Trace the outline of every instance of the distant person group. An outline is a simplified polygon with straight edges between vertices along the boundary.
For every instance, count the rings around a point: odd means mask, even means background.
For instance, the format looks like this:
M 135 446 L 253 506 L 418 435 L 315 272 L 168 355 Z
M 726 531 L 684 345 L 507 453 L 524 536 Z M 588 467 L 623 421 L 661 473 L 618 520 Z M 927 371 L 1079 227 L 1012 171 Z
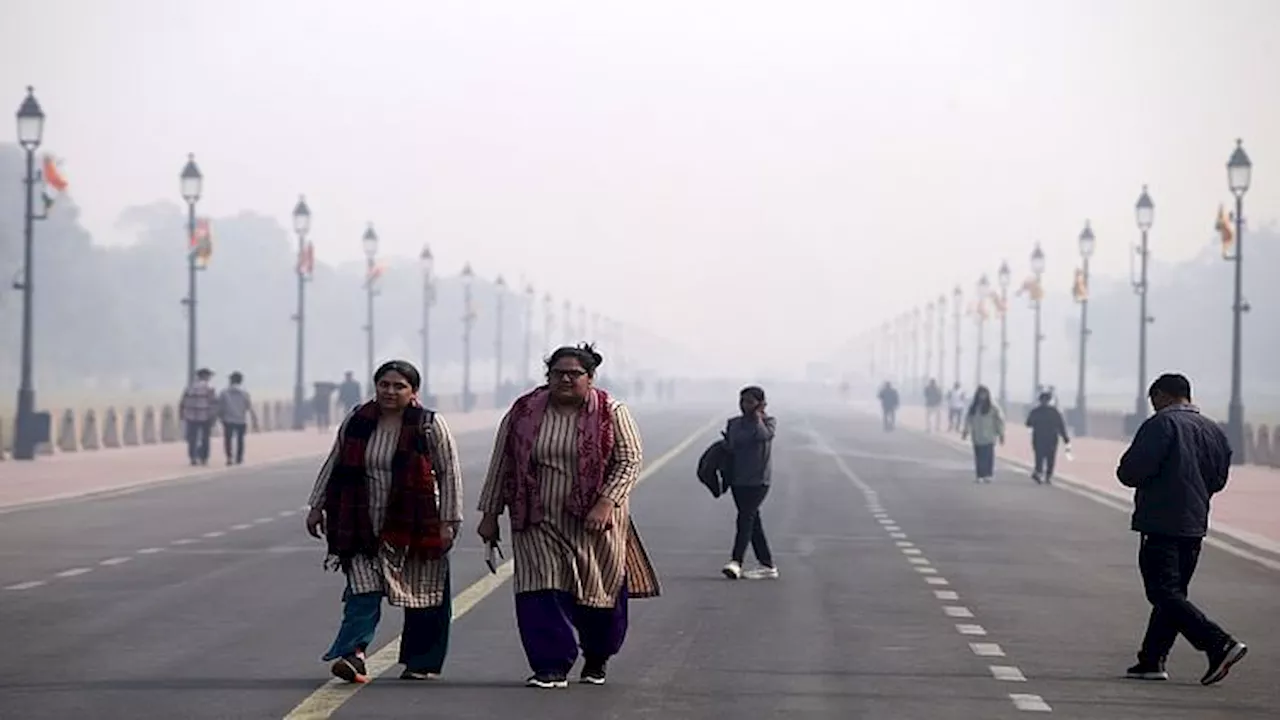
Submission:
M 207 465 L 209 461 L 212 430 L 217 421 L 222 425 L 227 466 L 242 464 L 244 459 L 246 434 L 251 425 L 256 429 L 258 421 L 249 393 L 243 387 L 243 374 L 237 371 L 229 374 L 227 387 L 219 391 L 210 383 L 214 372 L 206 367 L 196 371 L 196 378 L 183 392 L 179 405 L 179 415 L 183 424 L 189 461 L 192 466 Z

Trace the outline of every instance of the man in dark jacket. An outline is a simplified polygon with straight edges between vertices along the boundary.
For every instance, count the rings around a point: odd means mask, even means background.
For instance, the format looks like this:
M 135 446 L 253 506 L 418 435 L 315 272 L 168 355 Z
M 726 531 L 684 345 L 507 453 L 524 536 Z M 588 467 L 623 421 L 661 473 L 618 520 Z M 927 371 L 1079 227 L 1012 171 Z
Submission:
M 1123 485 L 1136 489 L 1131 529 L 1141 534 L 1139 567 L 1152 612 L 1136 665 L 1126 671 L 1129 678 L 1148 680 L 1168 680 L 1164 662 L 1179 633 L 1208 657 L 1209 666 L 1200 683 L 1208 686 L 1224 679 L 1233 665 L 1245 656 L 1248 648 L 1210 620 L 1188 599 L 1188 589 L 1207 530 L 1211 497 L 1226 486 L 1232 450 L 1225 435 L 1215 422 L 1201 415 L 1191 401 L 1191 385 L 1185 376 L 1165 373 L 1150 386 L 1149 395 L 1155 414 L 1142 424 L 1119 463 L 1116 476 Z
M 1070 448 L 1070 439 L 1067 433 L 1065 421 L 1061 413 L 1052 403 L 1053 397 L 1052 393 L 1045 391 L 1039 394 L 1039 404 L 1029 412 L 1025 425 L 1031 429 L 1031 438 L 1035 463 L 1032 478 L 1038 483 L 1050 484 L 1055 466 L 1059 439 Z
M 745 573 L 747 577 L 755 579 L 776 578 L 778 574 L 762 525 L 759 511 L 771 485 L 771 448 L 777 421 L 766 413 L 767 405 L 764 392 L 759 386 L 748 386 L 740 392 L 739 408 L 742 414 L 727 421 L 725 439 L 730 457 L 731 479 L 730 491 L 737 509 L 736 529 L 730 562 L 725 565 L 722 571 L 727 578 L 736 579 L 744 576 L 742 564 L 749 543 L 761 568 Z

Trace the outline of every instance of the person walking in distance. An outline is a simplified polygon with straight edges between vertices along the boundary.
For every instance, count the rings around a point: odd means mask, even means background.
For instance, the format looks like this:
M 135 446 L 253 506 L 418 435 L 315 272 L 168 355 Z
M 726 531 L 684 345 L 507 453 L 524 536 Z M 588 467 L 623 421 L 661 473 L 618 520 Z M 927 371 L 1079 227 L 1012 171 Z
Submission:
M 761 568 L 745 572 L 745 576 L 751 579 L 777 578 L 778 574 L 761 521 L 760 508 L 769 490 L 771 482 L 771 448 L 776 429 L 776 419 L 766 414 L 767 403 L 763 389 L 757 386 L 749 386 L 741 390 L 739 400 L 740 416 L 729 419 L 724 432 L 731 458 L 732 482 L 730 489 L 736 508 L 736 529 L 730 560 L 722 569 L 723 574 L 730 579 L 738 579 L 744 576 L 742 565 L 749 543 Z
M 189 460 L 192 465 L 207 465 L 210 451 L 210 435 L 216 415 L 217 392 L 210 383 L 213 372 L 206 368 L 200 368 L 191 384 L 185 389 L 179 404 L 179 413 L 184 424 Z
M 943 400 L 942 392 L 935 379 L 930 379 L 924 391 L 924 395 L 926 410 L 926 428 L 928 433 L 938 432 L 941 427 L 941 407 Z
M 889 381 L 883 383 L 877 395 L 881 404 L 884 428 L 887 432 L 895 429 L 896 425 L 896 412 L 900 403 L 900 397 L 898 392 Z
M 1165 660 L 1179 633 L 1208 658 L 1208 667 L 1200 682 L 1209 686 L 1224 679 L 1231 668 L 1247 654 L 1247 648 L 1202 613 L 1188 598 L 1189 584 L 1196 568 L 1204 536 L 1207 532 L 1211 497 L 1226 488 L 1232 452 L 1228 439 L 1217 423 L 1203 416 L 1192 402 L 1190 381 L 1181 374 L 1163 374 L 1151 384 L 1148 395 L 1155 413 L 1139 427 L 1130 445 L 1120 459 L 1115 475 L 1124 486 L 1135 489 L 1131 529 L 1141 534 L 1138 561 L 1147 600 L 1153 605 L 1136 664 L 1126 671 L 1129 679 L 1166 680 Z
M 362 391 L 360 383 L 354 379 L 354 373 L 346 370 L 343 381 L 338 388 L 338 402 L 344 413 L 361 405 L 364 394 Z
M 989 389 L 985 386 L 979 386 L 976 390 L 971 404 L 966 415 L 961 435 L 961 440 L 971 437 L 974 451 L 976 476 L 976 483 L 990 483 L 994 474 L 994 455 L 996 442 L 1003 444 L 1005 437 L 1005 423 L 1002 411 L 992 400 Z
M 961 387 L 960 383 L 957 382 L 947 394 L 948 410 L 948 431 L 953 432 L 960 432 L 963 427 L 963 419 L 967 403 L 965 395 Z
M 229 375 L 229 386 L 218 395 L 217 406 L 217 415 L 223 427 L 224 445 L 227 465 L 243 464 L 245 437 L 249 420 L 256 426 L 258 422 L 249 393 L 242 388 L 243 374 L 237 371 Z
M 1052 392 L 1042 391 L 1038 398 L 1039 404 L 1030 411 L 1026 420 L 1026 426 L 1030 428 L 1034 459 L 1034 469 L 1032 477 L 1037 483 L 1050 484 L 1055 466 L 1059 438 L 1070 451 L 1070 439 L 1067 433 L 1065 421 L 1060 411 L 1053 404 Z

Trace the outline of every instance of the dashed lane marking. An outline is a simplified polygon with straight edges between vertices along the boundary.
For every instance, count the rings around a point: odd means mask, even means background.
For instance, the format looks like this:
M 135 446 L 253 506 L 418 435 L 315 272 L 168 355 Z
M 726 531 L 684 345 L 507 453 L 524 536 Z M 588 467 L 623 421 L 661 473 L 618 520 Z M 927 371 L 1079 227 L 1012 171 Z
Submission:
M 237 524 L 230 527 L 230 530 L 234 531 L 238 531 L 248 529 L 253 525 L 245 523 L 240 523 L 242 524 Z
M 190 538 L 182 538 L 170 542 L 171 545 L 179 546 L 193 544 L 198 542 L 198 540 Z
M 948 580 L 944 578 L 940 577 L 926 577 L 925 580 L 927 584 L 931 585 L 942 586 L 946 586 L 950 584 Z
M 902 532 L 891 532 L 889 537 L 896 539 L 905 539 L 909 536 Z
M 139 549 L 135 554 L 144 555 L 148 555 L 160 553 L 164 551 L 164 548 L 158 547 L 149 547 L 147 548 Z
M 975 642 L 969 644 L 971 651 L 976 655 L 983 657 L 1004 657 L 1005 654 L 1002 648 L 997 643 L 985 643 Z
M 1051 712 L 1052 708 L 1045 702 L 1041 696 L 1030 694 L 1009 694 L 1017 710 L 1032 712 Z
M 17 591 L 21 591 L 35 588 L 46 584 L 45 581 L 39 580 L 34 581 L 29 581 L 15 584 L 6 587 L 5 590 Z
M 925 558 L 921 557 L 907 557 L 908 562 L 914 565 L 929 565 L 931 564 L 929 560 Z
M 981 625 L 973 624 L 957 624 L 956 629 L 960 634 L 970 636 L 986 636 L 987 634 L 986 630 Z
M 1017 682 L 1026 682 L 1027 679 L 1019 668 L 1012 666 L 996 666 L 989 667 L 994 679 L 1002 681 Z
M 202 537 L 207 538 L 215 538 L 222 537 L 226 533 L 223 531 L 211 531 L 203 534 Z
M 902 548 L 902 553 L 905 555 L 912 556 L 921 555 L 923 551 L 917 548 Z
M 128 562 L 133 558 L 126 556 L 120 556 L 102 560 L 98 565 L 107 566 L 116 566 Z
M 259 517 L 252 522 L 255 524 L 264 524 L 268 523 L 273 522 L 275 518 L 269 517 Z
M 935 599 L 947 601 L 959 601 L 959 595 L 956 591 L 950 590 L 934 590 Z
M 948 617 L 959 618 L 973 618 L 974 614 L 967 607 L 959 606 L 944 606 L 944 612 Z
M 55 574 L 55 577 L 62 578 L 73 577 L 85 574 L 91 572 L 93 568 L 83 567 L 79 567 L 62 571 Z

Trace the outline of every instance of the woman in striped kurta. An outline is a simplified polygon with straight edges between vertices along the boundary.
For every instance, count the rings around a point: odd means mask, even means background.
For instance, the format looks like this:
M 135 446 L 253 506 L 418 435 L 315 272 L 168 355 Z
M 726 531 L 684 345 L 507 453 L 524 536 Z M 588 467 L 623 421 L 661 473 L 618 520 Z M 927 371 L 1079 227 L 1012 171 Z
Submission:
M 346 573 L 343 620 L 336 638 L 323 660 L 333 661 L 332 674 L 349 682 L 366 682 L 365 653 L 380 619 L 382 600 L 405 609 L 399 659 L 405 666 L 402 679 L 431 679 L 440 674 L 447 650 L 451 613 L 448 551 L 462 519 L 463 484 L 454 439 L 443 416 L 420 409 L 415 400 L 421 379 L 413 365 L 397 360 L 381 367 L 376 375 L 377 402 L 356 408 L 342 423 L 333 448 L 318 477 L 310 497 L 307 527 L 313 536 L 328 533 L 331 557 Z M 367 519 L 366 534 L 373 539 L 370 552 L 334 556 L 334 541 L 338 522 L 354 523 L 334 501 L 333 486 L 349 451 L 353 427 L 366 407 L 373 421 L 359 457 L 367 507 L 355 510 Z M 396 541 L 392 528 L 397 506 L 411 490 L 396 486 L 397 455 L 411 441 L 425 457 L 424 499 L 428 512 L 417 515 L 436 515 L 435 523 L 412 533 L 435 533 L 435 538 L 410 537 Z M 404 427 L 414 416 L 417 428 Z
M 577 659 L 580 642 L 584 659 L 582 682 L 603 684 L 607 660 L 619 651 L 627 631 L 627 599 L 655 597 L 660 593 L 657 577 L 630 516 L 628 499 L 641 474 L 642 446 L 638 429 L 627 407 L 591 385 L 601 358 L 590 346 L 557 349 L 548 362 L 548 384 L 519 399 L 501 422 L 478 510 L 484 514 L 478 531 L 487 542 L 498 541 L 498 516 L 509 509 L 511 517 L 517 620 L 522 643 L 533 673 L 527 684 L 545 688 L 567 687 L 567 676 Z

